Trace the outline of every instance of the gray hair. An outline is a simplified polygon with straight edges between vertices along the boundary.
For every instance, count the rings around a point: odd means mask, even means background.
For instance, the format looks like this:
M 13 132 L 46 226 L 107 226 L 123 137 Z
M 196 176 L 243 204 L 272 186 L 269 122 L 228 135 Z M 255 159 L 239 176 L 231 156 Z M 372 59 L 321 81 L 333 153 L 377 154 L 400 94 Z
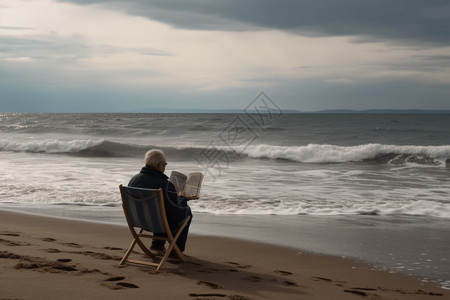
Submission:
M 163 151 L 158 149 L 151 149 L 153 150 L 149 150 L 145 155 L 145 166 L 155 168 L 157 168 L 160 163 L 162 162 L 166 162 L 166 160 L 165 155 Z

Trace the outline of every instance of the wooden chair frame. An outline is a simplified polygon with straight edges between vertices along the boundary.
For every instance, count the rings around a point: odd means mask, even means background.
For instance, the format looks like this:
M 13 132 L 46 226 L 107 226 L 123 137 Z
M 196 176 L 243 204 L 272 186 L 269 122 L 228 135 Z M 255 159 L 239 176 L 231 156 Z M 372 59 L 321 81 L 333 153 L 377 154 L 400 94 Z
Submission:
M 156 271 L 159 271 L 165 261 L 173 250 L 174 250 L 178 257 L 184 262 L 189 261 L 176 245 L 176 242 L 184 228 L 188 225 L 191 217 L 187 216 L 182 222 L 182 225 L 177 229 L 171 230 L 167 220 L 162 189 L 157 190 L 158 194 L 160 209 L 159 215 L 160 215 L 165 233 L 167 237 L 154 236 L 154 233 L 149 234 L 143 233 L 145 229 L 141 228 L 137 231 L 133 225 L 132 226 L 131 216 L 125 204 L 127 200 L 127 196 L 125 195 L 124 188 L 129 188 L 142 190 L 144 192 L 150 189 L 146 189 L 127 187 L 119 185 L 122 199 L 122 205 L 127 222 L 129 228 L 133 237 L 133 240 L 130 246 L 120 262 L 120 266 L 127 262 L 130 263 L 143 266 L 151 266 L 156 267 Z M 129 257 L 137 243 L 145 254 L 154 259 L 156 256 L 150 252 L 141 239 L 141 238 L 145 238 L 168 241 L 169 245 L 163 257 L 158 263 L 142 261 L 131 259 Z M 142 199 L 144 198 L 142 194 Z

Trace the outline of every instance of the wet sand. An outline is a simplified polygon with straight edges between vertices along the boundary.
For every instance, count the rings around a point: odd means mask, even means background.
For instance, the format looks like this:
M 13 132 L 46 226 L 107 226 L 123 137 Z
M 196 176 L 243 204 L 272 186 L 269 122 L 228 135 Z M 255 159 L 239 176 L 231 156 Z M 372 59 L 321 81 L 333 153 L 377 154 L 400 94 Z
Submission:
M 186 253 L 190 261 L 186 263 L 172 260 L 165 264 L 160 272 L 155 272 L 154 268 L 147 268 L 130 265 L 119 266 L 119 262 L 131 241 L 131 236 L 126 226 L 71 220 L 4 211 L 0 211 L 0 299 L 121 299 L 125 298 L 188 299 L 450 299 L 450 291 L 442 289 L 436 284 L 422 282 L 413 277 L 376 270 L 362 263 L 338 257 L 312 254 L 292 249 L 233 239 L 193 235 L 189 237 Z M 131 255 L 142 259 L 143 255 L 137 252 Z

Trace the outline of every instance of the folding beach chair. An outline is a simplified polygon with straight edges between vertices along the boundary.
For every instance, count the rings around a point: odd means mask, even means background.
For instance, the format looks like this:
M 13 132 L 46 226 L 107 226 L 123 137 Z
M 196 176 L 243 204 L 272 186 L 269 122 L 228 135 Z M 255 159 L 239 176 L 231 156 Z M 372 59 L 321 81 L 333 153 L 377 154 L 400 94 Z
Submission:
M 120 265 L 126 262 L 140 265 L 157 267 L 156 271 L 160 271 L 159 270 L 173 249 L 182 261 L 186 262 L 187 259 L 176 244 L 177 239 L 190 220 L 190 216 L 187 216 L 180 227 L 175 230 L 171 230 L 168 223 L 165 210 L 163 193 L 162 189 L 148 189 L 129 187 L 119 185 L 122 199 L 122 205 L 129 229 L 134 238 L 129 248 L 121 260 Z M 144 244 L 141 238 L 146 238 L 169 241 L 169 245 L 163 257 L 158 263 L 141 261 L 128 259 L 134 248 L 137 243 L 144 253 L 152 258 L 156 258 Z M 162 234 L 165 236 L 155 236 L 155 234 Z M 143 233 L 145 231 L 150 234 Z

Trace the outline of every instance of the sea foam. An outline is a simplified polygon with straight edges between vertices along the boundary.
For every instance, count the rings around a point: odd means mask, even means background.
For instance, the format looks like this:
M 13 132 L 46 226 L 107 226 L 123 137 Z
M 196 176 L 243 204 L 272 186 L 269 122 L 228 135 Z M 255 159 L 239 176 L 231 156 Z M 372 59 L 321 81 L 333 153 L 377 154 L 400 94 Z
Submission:
M 406 155 L 413 156 L 417 159 L 421 159 L 425 158 L 436 159 L 442 162 L 450 157 L 450 145 L 440 146 L 420 146 L 408 145 L 404 146 L 394 145 L 372 144 L 367 144 L 355 146 L 341 146 L 322 144 L 310 144 L 306 146 L 277 146 L 262 144 L 260 145 L 250 146 L 241 152 L 245 153 L 248 157 L 257 158 L 282 159 L 306 163 L 330 163 L 353 162 L 375 159 L 383 156 L 392 155 L 394 159 L 396 155 Z
M 228 147 L 219 147 L 215 149 L 231 156 L 237 155 L 257 159 L 263 159 L 286 160 L 303 163 L 336 163 L 370 161 L 391 164 L 417 163 L 427 165 L 438 165 L 445 166 L 447 161 L 450 157 L 450 145 L 434 146 L 402 145 L 368 144 L 353 146 L 343 146 L 324 144 L 311 144 L 304 146 L 287 146 L 261 144 L 257 145 L 251 145 L 243 149 L 235 149 Z M 0 140 L 0 152 L 16 152 L 72 154 L 76 154 L 91 156 L 127 156 L 136 154 L 141 155 L 147 150 L 159 146 L 130 144 L 100 139 L 81 139 L 69 140 L 49 139 L 39 140 L 33 139 L 19 140 Z M 194 146 L 180 146 L 172 147 L 166 144 L 162 149 L 171 155 L 182 157 L 197 157 L 201 152 L 212 150 L 207 146 L 198 145 Z
M 54 139 L 48 139 L 44 140 L 36 140 L 10 141 L 6 140 L 0 141 L 0 151 L 19 152 L 47 153 L 74 153 L 93 147 L 97 146 L 103 143 L 103 140 L 72 140 L 66 141 Z

